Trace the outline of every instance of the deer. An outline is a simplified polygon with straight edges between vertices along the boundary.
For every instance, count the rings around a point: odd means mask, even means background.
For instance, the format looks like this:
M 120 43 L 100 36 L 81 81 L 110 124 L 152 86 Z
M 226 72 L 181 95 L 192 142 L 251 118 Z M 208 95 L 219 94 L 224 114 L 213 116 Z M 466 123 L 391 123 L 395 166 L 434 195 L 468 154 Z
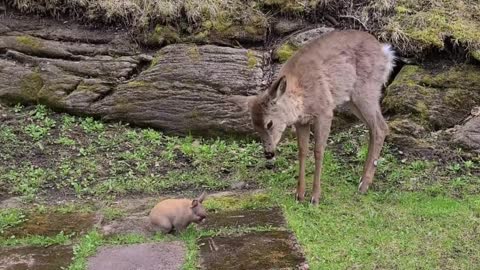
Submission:
M 290 126 L 294 127 L 297 139 L 299 171 L 295 197 L 298 202 L 303 202 L 305 197 L 305 169 L 311 130 L 313 129 L 315 169 L 313 179 L 313 189 L 310 203 L 318 206 L 321 194 L 321 176 L 324 154 L 330 131 L 335 108 L 346 105 L 354 115 L 368 127 L 369 131 L 368 153 L 358 187 L 358 192 L 364 195 L 372 184 L 378 161 L 385 139 L 389 132 L 388 126 L 382 114 L 380 104 L 382 89 L 386 84 L 394 67 L 395 55 L 391 45 L 379 42 L 371 33 L 355 30 L 335 30 L 309 41 L 290 57 L 282 66 L 277 77 L 268 89 L 256 95 L 247 96 L 231 95 L 228 100 L 249 113 L 254 130 L 260 138 L 266 160 L 272 163 L 275 159 L 275 152 L 285 130 Z

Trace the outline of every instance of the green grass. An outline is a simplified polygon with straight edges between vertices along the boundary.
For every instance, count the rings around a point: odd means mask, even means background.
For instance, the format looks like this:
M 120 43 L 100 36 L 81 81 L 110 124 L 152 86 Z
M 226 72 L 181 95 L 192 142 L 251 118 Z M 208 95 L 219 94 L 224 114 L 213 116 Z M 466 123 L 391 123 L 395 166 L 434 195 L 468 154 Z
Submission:
M 72 243 L 71 238 L 72 240 L 72 235 L 65 235 L 62 231 L 60 233 L 54 236 L 49 236 L 33 235 L 25 237 L 19 238 L 14 237 L 4 238 L 0 236 L 0 247 L 27 246 L 38 246 L 47 247 L 53 245 L 61 245 L 68 244 Z
M 0 209 L 0 235 L 4 233 L 5 229 L 11 228 L 19 225 L 25 221 L 25 216 L 24 212 L 20 209 L 10 208 L 12 209 Z
M 71 194 L 72 198 L 89 200 L 93 197 L 108 202 L 120 197 L 180 193 L 188 197 L 195 196 L 205 190 L 209 193 L 226 189 L 233 183 L 241 181 L 262 189 L 263 193 L 247 193 L 242 195 L 225 197 L 206 197 L 205 206 L 211 213 L 218 211 L 261 208 L 267 206 L 280 206 L 286 217 L 289 228 L 294 232 L 305 252 L 312 269 L 475 269 L 480 262 L 480 241 L 478 231 L 480 227 L 480 157 L 442 164 L 435 160 L 407 158 L 400 155 L 393 145 L 386 145 L 379 161 L 374 185 L 367 195 L 358 195 L 356 190 L 367 152 L 368 133 L 361 126 L 332 134 L 325 157 L 322 178 L 323 197 L 317 209 L 306 203 L 299 204 L 293 200 L 297 171 L 297 148 L 295 140 L 287 139 L 280 144 L 274 171 L 265 169 L 261 145 L 253 140 L 211 139 L 166 136 L 157 130 L 133 128 L 123 124 L 102 123 L 95 120 L 54 113 L 43 107 L 25 107 L 17 106 L 9 111 L 18 121 L 0 124 L 0 145 L 4 145 L 0 167 L 0 191 L 4 195 L 22 196 L 29 202 L 58 199 L 59 194 Z M 156 236 L 150 239 L 137 235 L 126 235 L 106 238 L 95 229 L 79 238 L 62 234 L 52 237 L 30 236 L 23 238 L 1 239 L 0 246 L 45 245 L 73 243 L 75 247 L 75 259 L 69 269 L 85 269 L 86 259 L 102 245 L 180 240 L 188 247 L 184 269 L 196 269 L 199 253 L 197 239 L 203 236 L 246 233 L 250 230 L 268 230 L 269 228 L 243 228 L 200 231 L 190 226 L 187 231 L 177 236 Z M 121 209 L 113 207 L 93 208 L 76 204 L 69 204 L 54 210 L 66 213 L 81 211 L 101 211 L 107 220 L 118 219 L 128 214 Z M 29 209 L 1 209 L 0 214 L 0 231 L 20 225 Z M 48 129 L 49 136 L 41 136 L 32 143 L 32 134 L 23 127 L 34 125 Z M 307 165 L 307 192 L 311 192 L 311 180 L 314 169 L 313 158 L 311 153 Z M 29 210 L 40 212 L 53 211 L 50 207 L 41 205 Z

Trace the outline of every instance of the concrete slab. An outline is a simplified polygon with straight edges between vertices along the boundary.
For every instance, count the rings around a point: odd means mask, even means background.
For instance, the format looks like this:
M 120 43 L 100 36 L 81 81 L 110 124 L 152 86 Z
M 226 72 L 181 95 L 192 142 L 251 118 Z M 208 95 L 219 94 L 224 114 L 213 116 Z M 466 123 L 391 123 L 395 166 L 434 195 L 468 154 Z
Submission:
M 88 270 L 133 270 L 170 270 L 181 269 L 183 263 L 185 259 L 186 249 L 182 242 L 170 242 L 166 243 L 154 243 L 119 246 L 101 247 L 95 256 L 88 259 Z

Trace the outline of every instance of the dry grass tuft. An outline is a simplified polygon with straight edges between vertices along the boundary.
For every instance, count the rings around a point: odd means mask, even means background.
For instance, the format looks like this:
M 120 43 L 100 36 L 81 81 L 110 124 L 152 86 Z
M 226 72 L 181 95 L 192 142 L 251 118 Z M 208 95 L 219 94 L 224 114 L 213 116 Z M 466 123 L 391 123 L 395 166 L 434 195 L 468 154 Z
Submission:
M 15 8 L 26 13 L 38 13 L 56 16 L 65 15 L 90 21 L 97 21 L 107 23 L 121 23 L 140 33 L 154 29 L 157 24 L 173 26 L 189 34 L 202 36 L 211 31 L 223 32 L 228 36 L 234 27 L 255 33 L 268 24 L 268 18 L 278 12 L 315 21 L 321 20 L 328 15 L 351 27 L 364 29 L 375 34 L 383 40 L 391 43 L 404 54 L 420 54 L 425 50 L 433 48 L 442 49 L 447 37 L 471 51 L 480 49 L 480 1 L 476 0 L 376 0 L 372 1 L 356 0 L 205 0 L 11 0 Z

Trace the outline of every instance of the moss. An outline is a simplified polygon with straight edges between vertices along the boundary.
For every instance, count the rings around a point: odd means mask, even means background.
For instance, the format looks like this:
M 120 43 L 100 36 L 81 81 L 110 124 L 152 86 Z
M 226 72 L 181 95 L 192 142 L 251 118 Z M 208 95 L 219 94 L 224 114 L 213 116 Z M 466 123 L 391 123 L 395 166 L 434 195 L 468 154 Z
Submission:
M 428 121 L 429 119 L 429 110 L 427 106 L 424 101 L 417 101 L 415 107 L 417 108 L 415 108 L 418 114 L 419 113 L 421 119 L 425 121 Z
M 400 13 L 410 13 L 411 11 L 410 9 L 404 6 L 397 6 L 394 8 L 395 12 Z
M 160 50 L 160 51 L 157 52 L 151 62 L 149 68 L 151 68 L 157 65 L 159 61 L 163 58 L 164 54 L 164 52 Z
M 171 26 L 167 26 L 157 25 L 156 26 L 154 30 L 148 39 L 148 42 L 151 43 L 159 45 L 170 44 L 177 43 L 181 41 L 181 38 L 176 29 Z
M 450 107 L 457 109 L 471 108 L 473 107 L 480 102 L 480 95 L 476 94 L 472 91 L 465 90 L 461 89 L 457 89 L 453 88 L 455 89 L 449 89 L 445 94 L 443 98 L 443 102 Z
M 423 0 L 418 1 L 410 0 L 400 0 L 395 8 L 396 14 L 390 19 L 385 28 L 391 35 L 393 43 L 405 51 L 414 51 L 419 54 L 423 49 L 435 47 L 440 49 L 444 48 L 444 39 L 451 36 L 455 41 L 468 46 L 480 46 L 480 21 L 474 17 L 478 16 L 475 10 L 480 10 L 478 4 L 467 3 L 463 0 L 435 1 L 434 6 L 431 1 Z
M 431 87 L 442 88 L 444 89 L 449 88 L 458 88 L 471 89 L 475 90 L 480 88 L 480 69 L 473 65 L 460 65 L 451 67 L 447 70 L 443 70 L 440 72 L 432 75 L 422 72 L 423 73 L 420 79 L 420 84 L 427 85 Z
M 291 0 L 261 0 L 260 2 L 263 6 L 273 8 L 271 7 L 276 8 L 280 10 L 281 12 L 286 13 L 301 13 L 305 12 L 310 9 L 315 7 L 320 1 L 316 0 L 307 1 L 307 2 L 303 1 Z
M 201 55 L 199 50 L 197 46 L 195 45 L 194 45 L 188 49 L 187 53 L 191 60 L 197 62 L 195 61 L 199 61 L 201 59 Z
M 202 31 L 208 31 L 208 35 L 223 39 L 239 39 L 262 40 L 265 33 L 266 33 L 268 24 L 266 16 L 264 14 L 254 10 L 249 10 L 247 11 L 243 11 L 244 15 L 240 15 L 239 11 L 234 12 L 230 11 L 223 11 L 218 13 L 216 17 L 205 20 L 202 24 Z
M 24 76 L 21 80 L 21 91 L 23 95 L 27 98 L 31 100 L 37 100 L 39 91 L 41 90 L 44 85 L 44 82 L 41 76 L 38 72 L 34 72 Z
M 257 63 L 257 59 L 255 55 L 252 51 L 248 50 L 247 53 L 247 65 L 249 69 L 252 69 L 256 67 Z
M 480 50 L 473 50 L 470 54 L 475 60 L 480 61 Z
M 38 50 L 38 49 L 42 48 L 42 44 L 40 40 L 31 36 L 23 35 L 24 36 L 20 36 L 16 37 L 16 41 L 20 44 L 24 46 L 28 47 L 34 50 Z
M 140 81 L 136 80 L 137 81 L 131 81 L 127 83 L 128 86 L 134 88 L 145 87 L 149 85 L 150 83 L 144 81 Z
M 279 47 L 276 51 L 275 54 L 276 58 L 282 63 L 286 62 L 298 49 L 299 48 L 287 42 Z

